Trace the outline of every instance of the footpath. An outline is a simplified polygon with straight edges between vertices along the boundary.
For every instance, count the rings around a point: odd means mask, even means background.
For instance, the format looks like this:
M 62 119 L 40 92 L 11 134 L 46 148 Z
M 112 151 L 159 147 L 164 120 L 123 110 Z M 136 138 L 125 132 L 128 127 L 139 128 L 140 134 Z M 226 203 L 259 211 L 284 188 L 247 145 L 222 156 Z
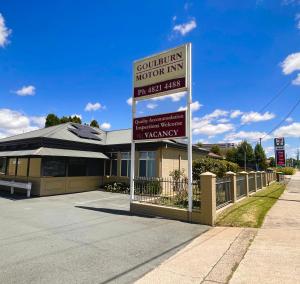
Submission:
M 280 198 L 271 209 L 268 213 L 262 227 L 258 232 L 256 237 L 237 269 L 229 283 L 294 283 L 300 283 L 300 172 L 297 172 L 291 179 L 286 189 Z
M 211 283 L 276 283 L 300 283 L 300 171 L 290 179 L 287 189 L 267 214 L 265 221 L 261 229 L 220 227 L 215 227 L 198 237 L 187 246 L 169 259 L 137 281 L 138 284 L 151 283 L 202 283 L 206 284 Z

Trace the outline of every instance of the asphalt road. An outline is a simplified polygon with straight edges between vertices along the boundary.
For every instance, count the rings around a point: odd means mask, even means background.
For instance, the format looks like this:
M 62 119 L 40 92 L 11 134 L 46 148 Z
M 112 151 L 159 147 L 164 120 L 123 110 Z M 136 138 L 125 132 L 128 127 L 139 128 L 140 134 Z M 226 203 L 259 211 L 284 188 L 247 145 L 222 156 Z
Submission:
M 209 228 L 204 226 L 159 218 L 151 218 L 131 215 L 128 210 L 129 206 L 128 196 L 126 195 L 95 191 L 82 193 L 48 197 L 25 199 L 12 199 L 9 194 L 0 193 L 0 283 L 127 283 L 131 283 L 139 278 L 175 253 L 190 242 L 194 238 Z

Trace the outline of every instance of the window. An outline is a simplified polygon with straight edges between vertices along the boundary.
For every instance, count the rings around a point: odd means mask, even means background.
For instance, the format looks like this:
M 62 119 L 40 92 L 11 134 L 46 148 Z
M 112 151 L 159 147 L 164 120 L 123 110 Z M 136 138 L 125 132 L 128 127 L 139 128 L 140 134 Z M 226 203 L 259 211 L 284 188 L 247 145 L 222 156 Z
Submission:
M 13 176 L 15 176 L 16 172 L 17 158 L 9 158 L 8 167 L 8 175 Z
M 130 176 L 130 172 L 131 162 L 130 152 L 123 152 L 125 153 L 121 153 L 121 176 L 125 176 L 129 177 Z
M 88 176 L 103 176 L 104 172 L 104 160 L 96 159 L 88 159 L 87 168 L 88 172 Z
M 64 158 L 52 157 L 46 157 L 48 158 L 43 158 L 42 163 L 42 175 L 45 177 L 62 177 L 66 176 L 66 163 Z
M 110 159 L 111 160 L 106 160 L 106 165 L 105 174 L 108 176 L 117 176 L 117 169 L 118 161 L 118 157 L 117 153 L 109 153 L 108 156 Z
M 68 176 L 86 176 L 87 174 L 87 160 L 83 158 L 70 158 L 68 162 Z
M 17 176 L 24 177 L 28 176 L 27 175 L 28 165 L 28 158 L 18 158 L 17 161 Z
M 140 152 L 139 165 L 139 176 L 146 177 L 155 177 L 156 175 L 156 161 L 155 152 L 153 151 L 149 152 Z
M 0 174 L 4 175 L 6 174 L 6 170 L 7 160 L 6 158 L 0 158 Z

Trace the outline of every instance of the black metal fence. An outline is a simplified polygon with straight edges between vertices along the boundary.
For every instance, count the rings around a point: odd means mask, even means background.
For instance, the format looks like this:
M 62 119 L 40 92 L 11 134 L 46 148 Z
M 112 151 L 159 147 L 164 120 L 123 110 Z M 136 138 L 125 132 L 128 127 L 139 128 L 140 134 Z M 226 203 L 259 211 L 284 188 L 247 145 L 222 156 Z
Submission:
M 257 187 L 257 189 L 261 189 L 262 187 L 262 182 L 261 173 L 256 173 Z
M 134 180 L 134 190 L 135 188 L 134 200 L 140 202 L 153 204 L 171 207 L 184 208 L 188 208 L 188 180 L 185 178 L 176 179 L 170 178 L 155 178 L 136 177 Z M 201 191 L 200 180 L 193 180 L 193 209 L 196 210 L 201 208 Z
M 248 178 L 249 192 L 254 192 L 256 191 L 255 182 L 255 174 L 250 174 L 249 173 Z
M 217 209 L 221 208 L 221 207 L 225 206 L 231 202 L 232 202 L 231 187 L 231 182 L 230 178 L 218 178 L 216 181 L 216 203 Z
M 246 191 L 246 176 L 244 175 L 240 175 L 238 174 L 236 178 L 236 194 L 238 199 L 243 197 L 246 196 L 247 192 Z

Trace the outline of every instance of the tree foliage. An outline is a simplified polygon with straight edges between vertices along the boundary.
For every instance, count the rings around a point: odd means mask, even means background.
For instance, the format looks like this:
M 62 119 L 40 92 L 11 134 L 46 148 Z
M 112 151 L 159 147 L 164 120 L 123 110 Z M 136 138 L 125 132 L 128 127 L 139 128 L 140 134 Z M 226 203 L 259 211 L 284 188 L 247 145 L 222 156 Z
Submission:
M 48 114 L 46 118 L 45 124 L 45 128 L 46 127 L 54 126 L 60 124 L 60 119 L 55 114 L 51 113 L 52 114 Z
M 257 144 L 255 147 L 254 152 L 256 164 L 258 165 L 259 170 L 266 170 L 267 166 L 267 161 L 265 152 L 261 144 Z
M 99 125 L 98 121 L 94 119 L 94 120 L 91 121 L 90 124 L 91 127 L 100 128 Z
M 253 149 L 251 145 L 247 141 L 243 141 L 236 147 L 229 149 L 226 154 L 226 159 L 231 162 L 237 163 L 237 164 L 242 167 L 244 166 L 245 156 L 245 152 L 246 154 L 246 158 L 247 166 L 251 165 L 252 166 L 255 161 L 255 158 Z
M 212 146 L 210 151 L 215 154 L 220 155 L 221 155 L 221 151 L 219 146 L 218 145 L 214 145 Z
M 276 167 L 276 162 L 274 157 L 270 157 L 269 160 L 269 166 L 272 167 Z
M 197 180 L 198 179 L 200 178 L 200 174 L 208 171 L 213 173 L 217 175 L 219 177 L 223 177 L 227 171 L 237 172 L 239 170 L 239 166 L 235 163 L 229 162 L 224 160 L 220 160 L 204 157 L 193 161 L 193 178 Z
M 60 118 L 56 115 L 52 113 L 47 115 L 45 123 L 45 127 L 48 127 L 57 125 L 65 123 L 70 122 L 81 124 L 82 124 L 81 118 L 80 117 L 75 115 L 76 116 L 63 116 Z

